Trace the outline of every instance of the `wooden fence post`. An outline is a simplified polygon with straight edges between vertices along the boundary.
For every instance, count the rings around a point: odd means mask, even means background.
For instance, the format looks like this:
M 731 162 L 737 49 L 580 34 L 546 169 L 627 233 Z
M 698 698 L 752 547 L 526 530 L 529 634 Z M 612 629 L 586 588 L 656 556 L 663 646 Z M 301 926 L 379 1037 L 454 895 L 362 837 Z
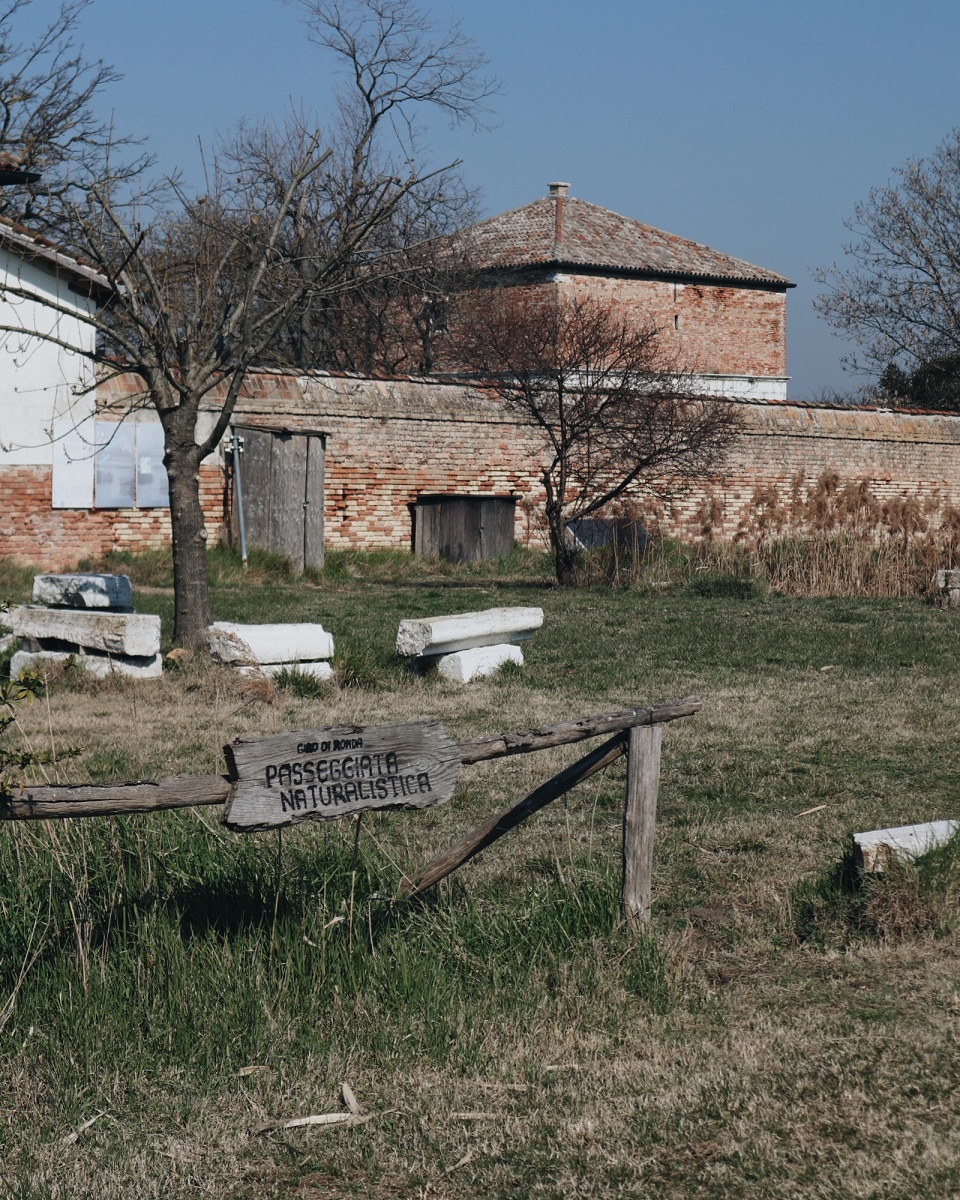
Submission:
M 662 734 L 662 724 L 631 727 L 629 734 L 623 837 L 622 913 L 627 922 L 634 926 L 648 923 L 650 914 L 653 857 Z

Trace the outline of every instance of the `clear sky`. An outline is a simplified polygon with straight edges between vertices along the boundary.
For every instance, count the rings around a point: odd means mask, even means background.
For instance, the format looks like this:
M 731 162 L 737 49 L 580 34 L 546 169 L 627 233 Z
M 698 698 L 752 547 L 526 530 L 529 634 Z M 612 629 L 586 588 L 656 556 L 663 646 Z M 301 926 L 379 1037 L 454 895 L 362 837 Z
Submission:
M 823 386 L 853 386 L 859 379 L 844 373 L 839 362 L 847 347 L 813 311 L 813 268 L 840 260 L 846 235 L 842 222 L 873 186 L 889 181 L 891 168 L 909 157 L 927 155 L 960 120 L 960 1 L 950 0 L 595 0 L 422 0 L 440 24 L 461 18 L 502 82 L 491 130 L 480 133 L 437 126 L 431 132 L 433 156 L 438 163 L 461 157 L 466 180 L 480 188 L 484 215 L 517 207 L 545 194 L 548 181 L 565 180 L 579 197 L 784 274 L 798 285 L 788 293 L 788 366 L 791 396 L 801 399 Z M 331 96 L 330 62 L 306 41 L 296 8 L 276 0 L 95 0 L 82 21 L 86 53 L 101 56 L 126 75 L 102 101 L 115 112 L 117 128 L 144 135 L 163 168 L 195 168 L 198 145 L 244 118 L 279 115 L 291 100 L 322 110 Z M 53 0 L 37 0 L 38 13 Z

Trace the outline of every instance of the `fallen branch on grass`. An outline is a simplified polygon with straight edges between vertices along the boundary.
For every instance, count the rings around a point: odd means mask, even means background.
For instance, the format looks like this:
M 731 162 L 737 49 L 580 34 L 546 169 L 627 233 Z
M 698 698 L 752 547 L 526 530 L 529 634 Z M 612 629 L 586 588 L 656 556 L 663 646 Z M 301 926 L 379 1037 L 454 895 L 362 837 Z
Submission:
M 290 1130 L 294 1128 L 312 1126 L 331 1127 L 336 1126 L 347 1127 L 365 1124 L 372 1120 L 376 1114 L 361 1116 L 349 1112 L 339 1113 L 318 1114 L 266 1122 L 249 1130 L 252 1137 L 270 1132 Z

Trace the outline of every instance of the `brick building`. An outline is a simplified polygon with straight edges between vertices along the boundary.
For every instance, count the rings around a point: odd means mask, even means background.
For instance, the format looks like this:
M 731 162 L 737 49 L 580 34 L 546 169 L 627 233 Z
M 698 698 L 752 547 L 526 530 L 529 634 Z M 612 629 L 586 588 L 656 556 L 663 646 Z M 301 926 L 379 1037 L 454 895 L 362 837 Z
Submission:
M 542 294 L 547 288 L 559 295 L 607 300 L 625 314 L 635 313 L 638 322 L 653 322 L 684 368 L 698 374 L 704 392 L 742 399 L 786 399 L 786 291 L 795 286 L 785 277 L 569 195 L 566 183 L 553 183 L 548 196 L 476 224 L 461 235 L 466 255 L 486 285 L 521 289 Z
M 607 296 L 642 320 L 652 317 L 711 389 L 743 405 L 745 428 L 722 477 L 678 494 L 672 504 L 654 513 L 666 532 L 682 536 L 735 536 L 747 526 L 760 496 L 793 494 L 827 474 L 864 482 L 880 501 L 914 497 L 930 511 L 960 506 L 960 415 L 816 407 L 785 400 L 785 294 L 791 283 L 780 276 L 570 197 L 563 185 L 554 185 L 549 196 L 475 226 L 468 234 L 489 285 Z M 170 530 L 159 423 L 150 409 L 118 424 L 117 416 L 141 398 L 141 382 L 131 374 L 103 380 L 94 388 L 81 355 L 91 334 L 81 315 L 96 298 L 96 282 L 85 265 L 68 259 L 40 238 L 0 223 L 0 324 L 17 330 L 0 338 L 0 554 L 57 569 L 114 548 L 135 550 L 169 542 Z M 537 433 L 483 388 L 457 379 L 367 379 L 316 372 L 300 375 L 260 370 L 249 375 L 236 409 L 236 424 L 278 434 L 324 434 L 323 525 L 328 548 L 410 547 L 417 498 L 439 493 L 516 499 L 516 537 L 536 542 L 540 494 Z M 229 532 L 233 496 L 228 461 L 221 448 L 201 468 L 201 494 L 210 538 Z M 26 297 L 30 287 L 78 308 L 76 318 L 61 317 L 60 347 L 34 336 L 50 310 Z

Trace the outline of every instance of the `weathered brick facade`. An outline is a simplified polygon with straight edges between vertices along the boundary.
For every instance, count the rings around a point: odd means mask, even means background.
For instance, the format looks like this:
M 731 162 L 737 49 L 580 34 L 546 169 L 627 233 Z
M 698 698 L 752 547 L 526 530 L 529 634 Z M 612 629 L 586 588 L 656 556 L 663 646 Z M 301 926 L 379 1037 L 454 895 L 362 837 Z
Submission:
M 753 377 L 764 384 L 758 393 L 745 385 L 722 393 L 752 398 L 786 398 L 786 292 L 794 285 L 783 276 L 568 195 L 568 184 L 551 184 L 549 196 L 483 221 L 457 236 L 485 287 L 518 289 L 529 294 L 607 301 L 617 314 L 657 328 L 663 344 L 683 370 L 741 381 Z
M 264 372 L 251 377 L 237 411 L 238 421 L 278 428 L 326 431 L 325 531 L 327 548 L 411 547 L 411 506 L 420 492 L 515 496 L 518 501 L 516 537 L 526 543 L 540 537 L 536 518 L 541 492 L 537 468 L 539 444 L 534 430 L 503 408 L 490 393 L 453 382 L 381 381 L 319 375 L 296 377 Z M 797 403 L 744 403 L 744 431 L 729 457 L 725 475 L 678 492 L 660 513 L 664 532 L 682 537 L 723 536 L 742 534 L 759 490 L 770 489 L 786 498 L 800 483 L 807 487 L 831 472 L 846 480 L 866 480 L 879 500 L 910 496 L 960 508 L 960 415 L 820 407 Z M 0 467 L 3 519 L 0 523 L 0 554 L 51 568 L 67 567 L 112 548 L 134 550 L 169 542 L 169 518 L 166 510 L 52 510 L 50 467 Z M 227 534 L 230 491 L 220 462 L 211 460 L 202 471 L 203 501 L 211 539 Z M 114 381 L 105 387 L 102 401 L 124 395 L 124 384 Z M 641 509 L 652 515 L 661 510 L 641 495 Z
M 59 570 L 74 567 L 83 559 L 95 559 L 109 550 L 137 551 L 170 544 L 169 510 L 165 509 L 52 509 L 52 469 L 48 466 L 0 466 L 0 492 L 3 515 L 0 521 L 0 555 L 48 569 Z M 223 472 L 217 464 L 205 465 L 201 473 L 201 492 L 209 530 L 218 531 L 223 525 L 224 486 Z
M 708 375 L 779 377 L 786 376 L 786 293 L 754 288 L 637 279 L 571 275 L 563 283 L 562 290 L 576 296 L 606 300 L 625 316 L 633 313 L 639 323 L 650 320 L 662 331 L 661 338 L 672 349 L 685 369 Z

